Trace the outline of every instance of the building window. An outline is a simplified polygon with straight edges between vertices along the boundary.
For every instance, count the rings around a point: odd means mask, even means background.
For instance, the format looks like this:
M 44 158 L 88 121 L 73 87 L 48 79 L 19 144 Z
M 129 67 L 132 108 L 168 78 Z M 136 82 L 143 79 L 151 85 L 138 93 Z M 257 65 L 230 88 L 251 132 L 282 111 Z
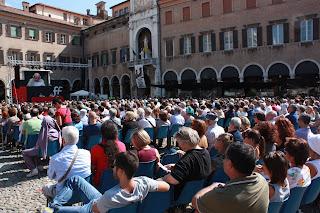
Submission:
M 305 19 L 307 20 L 302 20 L 300 23 L 300 27 L 301 31 L 300 32 L 301 42 L 303 42 L 312 41 L 313 39 L 313 19 Z
M 43 60 L 46 62 L 52 62 L 53 60 L 53 54 L 48 53 L 44 53 Z
M 173 39 L 169 39 L 165 41 L 165 51 L 166 55 L 164 56 L 168 57 L 172 57 L 174 55 L 173 51 L 174 53 L 173 49 L 174 51 L 173 46 Z
M 101 64 L 104 68 L 105 67 L 108 65 L 108 53 L 106 52 L 102 52 L 101 57 Z
M 124 8 L 124 12 L 125 14 L 129 13 L 129 8 L 127 7 Z
M 206 3 L 202 3 L 202 17 L 209 17 L 210 15 L 210 2 L 204 2 Z
M 234 45 L 233 44 L 233 31 L 226 31 L 228 32 L 224 32 L 224 50 L 232 50 Z
M 231 13 L 232 11 L 232 6 L 233 8 L 232 1 L 233 0 L 223 0 L 223 13 Z
M 65 34 L 60 34 L 59 39 L 59 44 L 63 44 L 63 45 L 67 44 L 67 35 Z
M 250 27 L 252 28 L 248 28 L 247 31 L 247 44 L 249 48 L 252 48 L 257 47 L 257 28 L 255 27 Z
M 111 53 L 112 61 L 111 61 L 113 65 L 116 64 L 116 57 L 117 51 L 118 50 L 115 49 L 111 50 Z
M 115 17 L 118 17 L 119 15 L 118 11 L 115 11 Z
M 27 38 L 26 39 L 32 40 L 36 40 L 38 36 L 37 35 L 38 31 L 35 29 L 27 29 L 26 27 L 27 35 L 26 33 Z
M 272 4 L 276 4 L 283 3 L 283 0 L 272 0 Z
M 246 0 L 246 8 L 249 9 L 256 8 L 256 0 Z
M 191 17 L 190 12 L 190 7 L 184 7 L 183 10 L 183 21 L 189 21 Z
M 21 38 L 21 27 L 15 26 L 10 26 L 9 29 L 8 35 L 13 38 Z
M 45 32 L 45 37 L 44 35 L 45 40 L 43 41 L 48 42 L 53 42 L 54 41 L 53 37 L 53 33 L 51 32 Z
M 80 45 L 80 36 L 76 35 L 75 34 L 72 38 L 72 45 Z
M 119 10 L 119 15 L 123 15 L 124 14 L 124 10 L 122 9 Z
M 120 63 L 124 63 L 130 59 L 128 59 L 128 55 L 127 51 L 129 51 L 127 47 L 124 47 L 120 49 Z
M 272 26 L 272 44 L 275 45 L 280 45 L 284 43 L 284 25 L 282 24 L 276 24 Z
M 67 13 L 63 13 L 63 17 L 64 21 L 67 21 Z
M 83 25 L 88 26 L 89 25 L 88 21 L 89 20 L 84 18 L 83 21 Z
M 188 36 L 184 37 L 184 49 L 183 51 L 184 55 L 192 54 L 191 53 L 191 36 Z
M 172 11 L 166 11 L 165 14 L 165 24 L 168 25 L 172 24 L 173 22 Z
M 79 25 L 80 19 L 79 17 L 74 17 L 74 23 L 75 25 Z
M 211 39 L 211 33 L 206 33 L 202 35 L 203 42 L 202 44 L 203 48 L 203 52 L 210 52 L 212 51 L 211 46 L 212 48 Z
M 22 52 L 11 50 L 9 52 L 8 50 L 7 56 L 8 54 L 8 58 L 9 56 L 11 60 L 23 60 L 23 56 Z

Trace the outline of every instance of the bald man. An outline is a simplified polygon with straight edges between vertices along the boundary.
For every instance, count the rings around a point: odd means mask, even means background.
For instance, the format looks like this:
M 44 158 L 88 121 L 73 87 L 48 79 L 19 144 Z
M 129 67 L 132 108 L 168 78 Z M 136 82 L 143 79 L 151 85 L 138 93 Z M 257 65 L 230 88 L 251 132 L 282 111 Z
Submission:
M 101 135 L 101 123 L 97 121 L 99 117 L 97 115 L 94 111 L 90 111 L 88 115 L 88 125 L 84 126 L 83 131 L 83 140 L 85 147 L 88 144 L 89 140 L 90 137 L 93 136 L 97 135 Z

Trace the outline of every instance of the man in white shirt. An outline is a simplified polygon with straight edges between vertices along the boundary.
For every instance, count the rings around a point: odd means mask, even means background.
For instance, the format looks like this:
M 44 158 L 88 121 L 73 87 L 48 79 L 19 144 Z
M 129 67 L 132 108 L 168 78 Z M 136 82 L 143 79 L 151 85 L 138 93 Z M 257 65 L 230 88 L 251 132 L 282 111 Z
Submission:
M 208 127 L 205 135 L 206 135 L 208 143 L 208 150 L 210 151 L 213 146 L 216 139 L 220 135 L 226 132 L 224 130 L 221 126 L 217 125 L 218 117 L 215 113 L 207 113 L 206 118 L 205 116 L 206 122 Z
M 48 176 L 49 178 L 57 181 L 57 183 L 52 185 L 52 184 L 45 185 L 42 189 L 44 195 L 49 198 L 53 198 L 62 188 L 66 180 L 72 176 L 77 175 L 81 177 L 86 178 L 91 175 L 91 156 L 89 151 L 81 149 L 78 149 L 77 145 L 76 145 L 79 139 L 79 133 L 78 129 L 72 126 L 67 126 L 62 129 L 62 137 L 63 149 L 58 153 L 53 156 L 50 160 L 48 170 Z M 74 158 L 75 160 L 73 165 L 70 171 L 64 179 L 64 177 Z
M 181 108 L 177 106 L 177 107 L 174 108 L 174 113 L 171 117 L 170 122 L 171 122 L 171 126 L 175 124 L 183 125 L 185 124 L 185 120 L 181 114 Z
M 140 120 L 138 121 L 139 127 L 144 129 L 145 128 L 152 128 L 156 127 L 156 123 L 155 119 L 151 116 L 152 112 L 152 109 L 149 107 L 148 107 L 144 109 L 140 108 L 138 109 L 138 113 Z

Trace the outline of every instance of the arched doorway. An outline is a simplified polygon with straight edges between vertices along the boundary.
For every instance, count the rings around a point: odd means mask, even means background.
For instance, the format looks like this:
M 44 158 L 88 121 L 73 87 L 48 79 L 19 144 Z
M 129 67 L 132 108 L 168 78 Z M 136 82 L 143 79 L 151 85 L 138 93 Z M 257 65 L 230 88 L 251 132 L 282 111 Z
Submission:
M 168 97 L 177 97 L 178 95 L 178 78 L 175 72 L 171 71 L 169 71 L 165 73 L 164 78 L 165 96 Z
M 226 66 L 221 72 L 221 79 L 223 82 L 223 96 L 244 96 L 244 90 L 241 88 L 239 80 L 239 74 L 238 69 L 232 66 Z
M 78 91 L 82 89 L 81 81 L 79 80 L 77 80 L 73 83 L 72 90 L 74 92 Z
M 110 94 L 110 91 L 109 82 L 108 78 L 104 77 L 106 78 L 103 78 L 102 83 L 102 87 L 103 91 L 102 92 L 103 94 L 108 96 L 109 98 Z
M 7 99 L 6 98 L 6 92 L 5 94 L 6 88 L 4 83 L 1 79 L 0 82 L 0 101 Z
M 137 40 L 138 44 L 138 49 L 139 59 L 143 59 L 152 58 L 152 40 L 151 31 L 147 28 L 142 28 L 139 33 L 138 36 Z
M 262 68 L 257 65 L 248 65 L 243 72 L 245 93 L 247 97 L 248 96 L 252 96 L 261 95 L 261 91 L 262 92 L 264 87 L 263 78 L 263 72 Z
M 131 84 L 129 76 L 125 75 L 122 78 L 121 85 L 122 83 L 122 95 L 123 97 L 121 98 L 131 98 Z
M 290 76 L 290 71 L 287 65 L 286 65 L 282 63 L 276 63 L 271 66 L 270 67 L 267 72 L 268 72 L 268 78 L 271 82 L 271 84 L 274 89 L 274 95 L 279 96 L 286 94 L 287 82 Z
M 114 76 L 111 81 L 112 89 L 112 96 L 116 98 L 120 98 L 120 83 L 118 77 Z
M 319 95 L 320 91 L 319 90 L 319 67 L 316 63 L 312 61 L 307 60 L 302 62 L 297 65 L 294 71 L 295 73 L 295 78 L 294 80 L 290 82 L 289 88 L 292 89 L 288 92 L 292 95 L 311 95 L 316 96 L 314 95 Z
M 100 83 L 99 79 L 96 78 L 94 81 L 94 93 L 97 94 L 101 94 Z
M 200 75 L 200 79 L 201 85 L 200 83 L 201 92 L 201 96 L 204 97 L 213 97 L 217 95 L 217 89 L 216 91 L 217 83 L 217 75 L 214 69 L 210 68 L 207 68 L 203 70 Z
M 189 69 L 188 69 L 184 71 L 183 72 L 181 76 L 181 80 L 182 86 L 181 84 L 182 93 L 178 95 L 189 96 L 199 96 L 199 88 L 197 88 L 197 83 L 196 76 L 195 72 Z

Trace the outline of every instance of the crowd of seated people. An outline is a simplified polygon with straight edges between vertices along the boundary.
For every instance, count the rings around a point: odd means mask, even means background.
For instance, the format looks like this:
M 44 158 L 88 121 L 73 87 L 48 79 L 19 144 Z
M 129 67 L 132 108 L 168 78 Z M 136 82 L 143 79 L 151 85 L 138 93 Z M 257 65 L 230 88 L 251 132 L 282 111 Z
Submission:
M 203 181 L 202 187 L 197 189 L 192 201 L 192 208 L 199 212 L 267 212 L 269 204 L 287 202 L 293 189 L 298 188 L 307 188 L 320 177 L 320 135 L 318 131 L 320 124 L 320 101 L 315 98 L 304 98 L 298 97 L 293 99 L 263 98 L 179 99 L 115 100 L 97 101 L 93 100 L 73 101 L 63 101 L 55 98 L 52 103 L 9 105 L 2 102 L 1 111 L 1 120 L 3 145 L 10 150 L 17 145 L 24 147 L 22 153 L 26 166 L 30 171 L 26 177 L 35 177 L 42 171 L 41 160 L 50 158 L 47 171 L 48 177 L 57 183 L 43 186 L 43 193 L 49 200 L 49 206 L 57 212 L 105 212 L 113 208 L 119 208 L 138 201 L 143 203 L 149 192 L 161 191 L 170 193 L 172 204 L 168 206 L 169 212 L 177 209 L 174 205 L 190 182 Z M 134 177 L 141 163 L 155 162 L 153 175 L 148 177 Z M 113 172 L 117 185 L 111 185 L 109 190 L 101 192 L 100 185 L 104 182 L 103 173 L 108 170 Z M 168 164 L 162 164 L 162 159 L 175 154 L 179 158 Z M 167 138 L 156 138 L 162 127 L 167 127 Z M 51 145 L 55 141 L 59 147 L 52 155 Z M 32 136 L 38 136 L 32 145 L 29 140 Z M 84 205 L 75 207 L 70 205 L 80 202 Z M 91 141 L 93 136 L 98 136 L 95 142 Z M 13 137 L 18 130 L 18 137 Z M 185 208 L 186 204 L 178 207 Z

